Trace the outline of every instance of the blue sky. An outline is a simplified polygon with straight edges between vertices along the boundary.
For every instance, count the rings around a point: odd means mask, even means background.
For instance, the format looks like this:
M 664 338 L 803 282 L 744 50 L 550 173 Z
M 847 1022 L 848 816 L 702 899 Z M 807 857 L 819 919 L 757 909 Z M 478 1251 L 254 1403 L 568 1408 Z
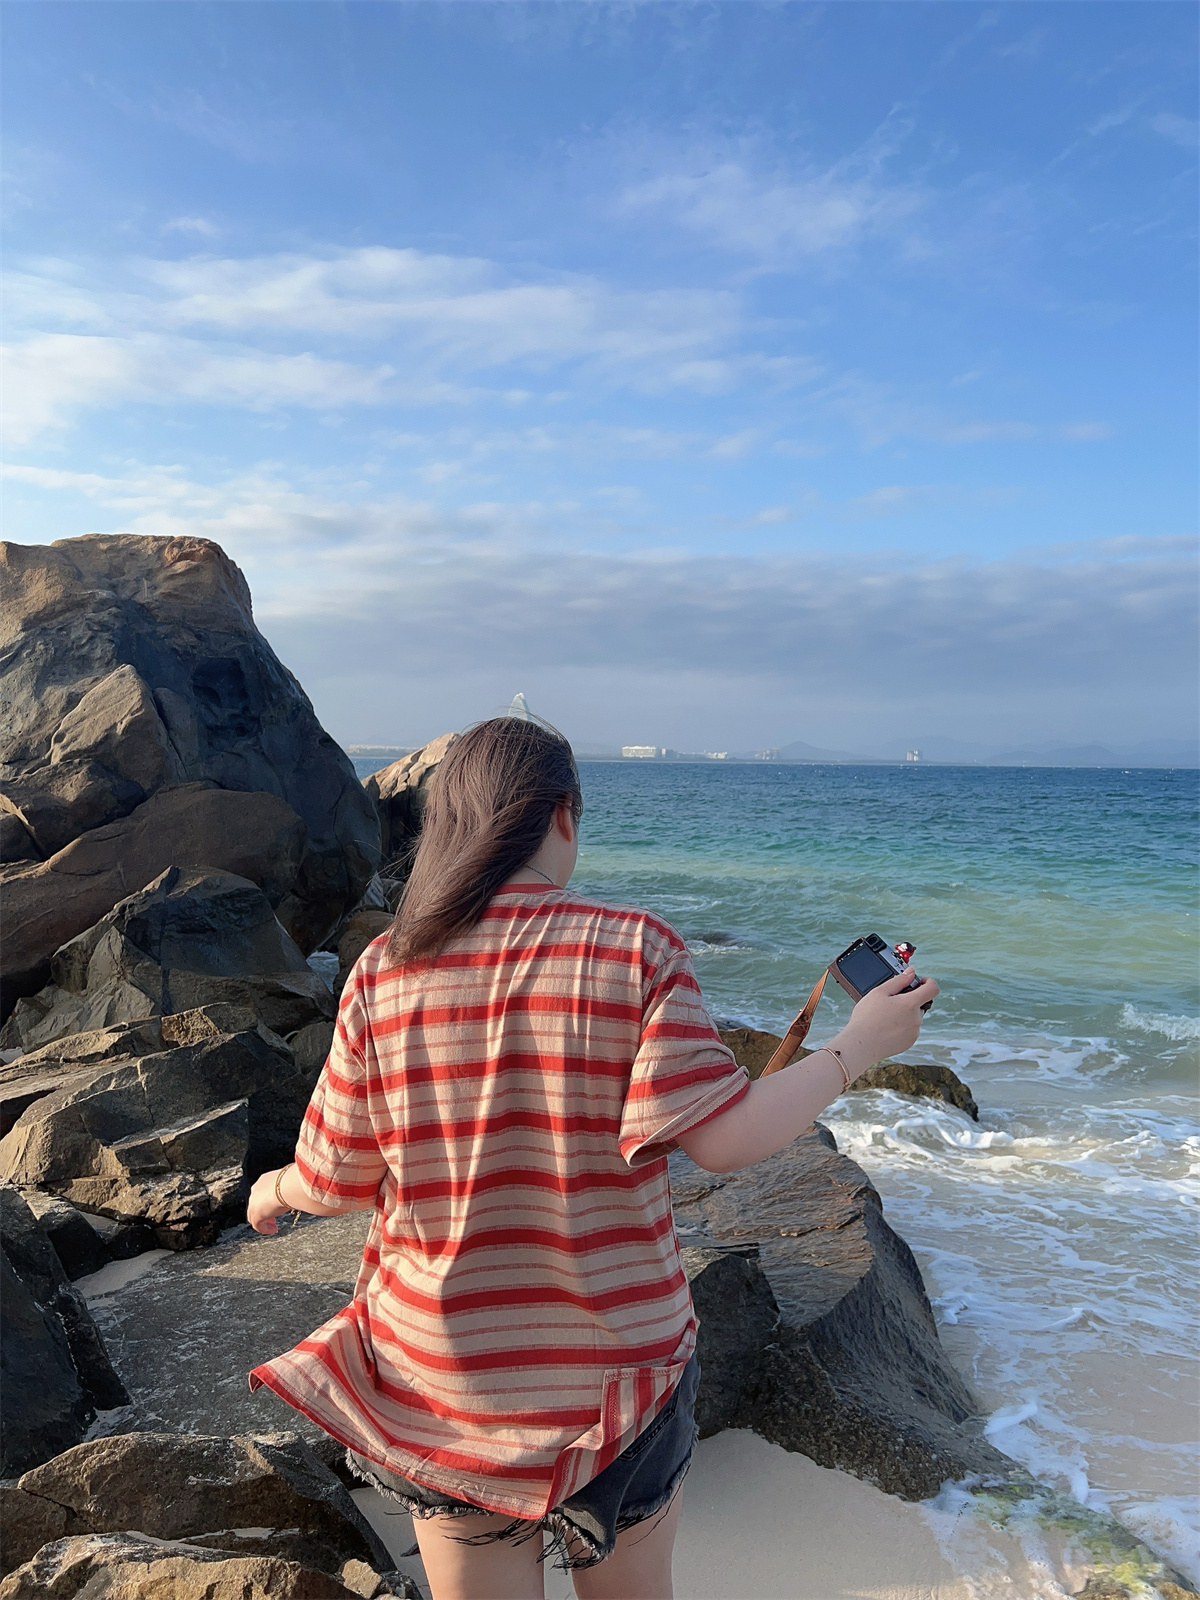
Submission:
M 937 735 L 985 742 L 1185 739 L 1195 731 L 1197 13 L 1186 3 L 630 5 L 481 3 L 9 4 L 6 20 L 6 527 L 24 543 L 96 531 L 197 533 L 218 540 L 248 572 L 261 625 L 343 742 L 415 742 L 503 707 L 516 688 L 580 742 L 646 740 L 688 748 L 745 748 L 791 740 L 877 751 Z

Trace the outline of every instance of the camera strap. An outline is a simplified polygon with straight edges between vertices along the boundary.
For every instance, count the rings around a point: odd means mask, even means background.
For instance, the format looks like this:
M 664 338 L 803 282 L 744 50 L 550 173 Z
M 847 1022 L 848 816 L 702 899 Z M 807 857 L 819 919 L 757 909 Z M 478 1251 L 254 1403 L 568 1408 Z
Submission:
M 759 1076 L 764 1077 L 783 1069 L 791 1063 L 809 1031 L 829 973 L 827 968 L 821 975 L 805 1003 Z

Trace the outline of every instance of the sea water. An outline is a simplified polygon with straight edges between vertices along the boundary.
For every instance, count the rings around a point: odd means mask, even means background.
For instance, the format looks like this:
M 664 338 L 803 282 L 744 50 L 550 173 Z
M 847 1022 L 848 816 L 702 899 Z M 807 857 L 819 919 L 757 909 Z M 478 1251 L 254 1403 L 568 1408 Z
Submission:
M 978 1123 L 941 1103 L 874 1091 L 843 1096 L 825 1116 L 842 1150 L 865 1167 L 921 1266 L 944 1343 L 974 1385 L 995 1443 L 1046 1482 L 1116 1516 L 1195 1580 L 1200 1577 L 1197 1523 L 1197 1234 L 1200 1158 L 1196 1071 L 1200 1023 L 1197 896 L 1197 775 L 1195 771 L 681 764 L 583 763 L 584 814 L 575 887 L 585 894 L 653 909 L 687 939 L 709 1010 L 727 1021 L 783 1032 L 825 964 L 855 936 L 871 932 L 917 944 L 916 969 L 936 975 L 942 990 L 908 1059 L 946 1063 L 969 1084 L 981 1109 Z M 810 1039 L 829 1037 L 849 1012 L 847 997 L 829 984 Z

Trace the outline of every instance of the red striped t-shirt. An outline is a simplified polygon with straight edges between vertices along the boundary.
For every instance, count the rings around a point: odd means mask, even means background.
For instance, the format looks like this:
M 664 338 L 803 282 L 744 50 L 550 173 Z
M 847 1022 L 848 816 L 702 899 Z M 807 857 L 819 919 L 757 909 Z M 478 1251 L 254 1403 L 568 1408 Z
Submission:
M 318 1200 L 376 1200 L 353 1302 L 297 1347 L 251 1373 L 341 1442 L 395 1473 L 497 1512 L 536 1519 L 593 1478 L 646 1426 L 671 1395 L 695 1346 L 695 1319 L 673 1227 L 665 1159 L 677 1136 L 737 1102 L 749 1085 L 706 1013 L 685 945 L 672 929 L 644 911 L 600 905 L 558 888 L 521 885 L 501 889 L 476 927 L 435 959 L 389 966 L 382 938 L 367 948 L 346 984 L 330 1056 L 313 1095 L 295 1155 L 300 1177 Z

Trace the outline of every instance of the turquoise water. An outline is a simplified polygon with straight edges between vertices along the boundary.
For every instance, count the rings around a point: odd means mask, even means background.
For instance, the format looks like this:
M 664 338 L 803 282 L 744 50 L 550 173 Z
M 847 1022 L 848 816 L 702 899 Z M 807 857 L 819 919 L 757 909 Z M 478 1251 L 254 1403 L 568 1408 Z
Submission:
M 910 1058 L 943 1061 L 969 1082 L 982 1109 L 978 1125 L 951 1109 L 876 1091 L 842 1098 L 826 1117 L 841 1146 L 871 1173 L 890 1219 L 917 1253 L 947 1347 L 972 1377 L 996 1443 L 1050 1482 L 1119 1515 L 1161 1552 L 1198 1578 L 1196 1300 L 1200 1133 L 1195 1095 L 1200 996 L 1197 896 L 1197 773 L 1172 771 L 584 763 L 579 890 L 658 911 L 688 940 L 709 1008 L 717 1017 L 782 1031 L 827 960 L 861 932 L 915 942 L 917 969 L 935 973 L 943 989 Z M 813 1040 L 835 1031 L 849 1004 L 836 989 L 819 1010 Z

